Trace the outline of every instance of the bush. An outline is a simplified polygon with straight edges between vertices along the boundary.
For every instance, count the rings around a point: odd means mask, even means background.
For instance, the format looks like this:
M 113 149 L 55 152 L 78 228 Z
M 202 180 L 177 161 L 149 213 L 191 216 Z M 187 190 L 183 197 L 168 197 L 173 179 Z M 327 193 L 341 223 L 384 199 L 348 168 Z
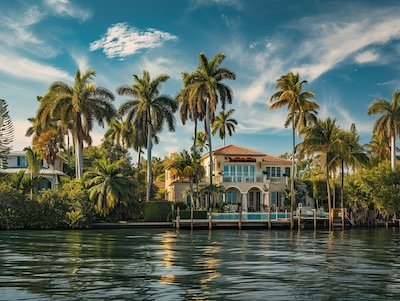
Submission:
M 147 201 L 149 202 L 145 202 L 144 211 L 144 221 L 161 222 L 170 221 L 172 217 L 172 212 L 171 203 L 167 201 Z
M 208 218 L 207 211 L 203 210 L 199 211 L 193 211 L 193 219 L 206 219 Z M 191 211 L 189 210 L 182 210 L 184 211 L 180 211 L 180 218 L 183 219 L 191 219 Z
M 64 185 L 60 188 L 56 190 L 44 190 L 32 200 L 27 199 L 22 193 L 9 185 L 4 183 L 0 183 L 0 229 L 52 229 L 81 228 L 88 227 L 92 221 L 93 215 L 93 211 L 92 206 L 80 182 L 74 181 Z

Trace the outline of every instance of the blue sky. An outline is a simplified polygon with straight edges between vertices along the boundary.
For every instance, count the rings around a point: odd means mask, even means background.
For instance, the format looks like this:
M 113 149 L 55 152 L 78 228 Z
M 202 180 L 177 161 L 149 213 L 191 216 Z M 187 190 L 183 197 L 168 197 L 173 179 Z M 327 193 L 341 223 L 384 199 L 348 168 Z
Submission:
M 290 150 L 290 129 L 282 128 L 287 111 L 269 111 L 267 104 L 273 92 L 276 79 L 290 71 L 300 72 L 302 78 L 310 81 L 305 87 L 316 94 L 316 101 L 321 105 L 320 118 L 335 117 L 341 126 L 348 129 L 352 121 L 356 123 L 364 143 L 368 142 L 375 118 L 366 115 L 368 105 L 376 98 L 390 99 L 393 91 L 399 87 L 400 45 L 400 3 L 396 1 L 296 1 L 262 0 L 247 1 L 231 0 L 107 1 L 42 0 L 22 1 L 0 1 L 0 97 L 8 102 L 15 129 L 14 150 L 21 149 L 31 141 L 23 135 L 29 125 L 27 118 L 34 115 L 38 105 L 36 96 L 45 94 L 50 83 L 56 80 L 71 82 L 77 68 L 97 70 L 96 83 L 113 91 L 120 85 L 132 83 L 132 74 L 141 74 L 145 68 L 154 76 L 160 73 L 168 73 L 172 78 L 163 86 L 162 92 L 175 96 L 181 87 L 181 72 L 196 69 L 198 52 L 205 52 L 209 58 L 221 51 L 226 54 L 225 66 L 236 72 L 237 79 L 229 83 L 235 93 L 232 107 L 239 123 L 235 135 L 227 138 L 227 143 L 242 145 L 276 155 Z M 154 146 L 154 154 L 160 156 L 188 147 L 191 143 L 192 124 L 182 125 L 177 114 L 177 128 L 175 133 L 162 132 L 160 144 Z M 96 144 L 101 140 L 104 130 L 96 128 L 92 135 Z M 221 146 L 222 142 L 216 135 L 213 140 L 214 146 Z M 116 96 L 116 107 L 123 103 L 124 97 Z

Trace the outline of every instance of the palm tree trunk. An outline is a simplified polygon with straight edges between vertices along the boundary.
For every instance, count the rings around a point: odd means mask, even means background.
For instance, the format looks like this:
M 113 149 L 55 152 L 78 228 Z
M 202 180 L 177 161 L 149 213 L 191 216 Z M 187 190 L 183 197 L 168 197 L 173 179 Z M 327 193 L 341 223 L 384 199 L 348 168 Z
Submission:
M 223 141 L 223 145 L 225 148 L 226 144 L 226 139 L 224 135 Z
M 74 140 L 75 140 L 75 144 L 76 162 L 75 166 L 76 172 L 76 177 L 77 179 L 81 179 L 82 178 L 83 170 L 83 142 L 81 141 L 76 137 Z
M 194 136 L 193 149 L 193 153 L 195 156 L 196 158 L 197 150 L 197 118 L 195 118 L 194 121 Z
M 328 158 L 326 158 L 326 165 L 325 169 L 326 175 L 327 191 L 328 206 L 329 214 L 331 210 L 331 193 L 330 188 L 329 171 L 328 162 Z M 329 156 L 327 155 L 326 155 L 327 157 Z
M 392 171 L 396 171 L 396 134 L 394 129 L 394 132 L 391 137 L 391 167 Z
M 206 122 L 208 139 L 209 147 L 209 161 L 210 159 L 209 168 L 209 175 L 210 181 L 209 179 L 210 186 L 210 190 L 213 184 L 213 161 L 212 152 L 211 131 L 210 127 L 211 121 L 211 117 L 209 100 L 207 98 L 206 107 Z M 211 200 L 211 192 L 208 197 L 209 198 L 208 200 L 210 206 Z
M 341 208 L 344 208 L 344 161 L 342 158 L 341 163 Z
M 147 136 L 147 183 L 146 200 L 149 201 L 150 201 L 151 187 L 152 182 L 152 178 L 151 157 L 152 157 L 151 153 L 152 143 L 151 138 L 152 132 L 151 134 L 152 129 L 151 127 L 151 123 L 148 123 L 147 126 L 148 135 Z
M 291 193 L 291 227 L 293 227 L 293 209 L 295 205 L 295 150 L 295 129 L 294 118 L 292 121 L 292 157 L 291 176 L 291 185 L 290 189 Z

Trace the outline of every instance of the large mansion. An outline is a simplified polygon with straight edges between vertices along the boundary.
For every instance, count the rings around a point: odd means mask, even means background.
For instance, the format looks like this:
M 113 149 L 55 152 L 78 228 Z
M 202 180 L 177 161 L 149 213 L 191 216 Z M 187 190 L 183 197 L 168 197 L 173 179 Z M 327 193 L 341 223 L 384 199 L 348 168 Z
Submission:
M 223 186 L 226 189 L 222 196 L 222 201 L 233 211 L 237 210 L 240 203 L 243 211 L 252 212 L 258 212 L 262 211 L 263 206 L 270 206 L 274 208 L 279 208 L 283 206 L 283 192 L 287 185 L 287 180 L 290 175 L 291 161 L 269 155 L 265 153 L 250 149 L 233 145 L 229 145 L 213 151 L 213 183 Z M 165 182 L 166 198 L 168 201 L 185 202 L 189 199 L 189 184 L 187 179 L 176 178 L 171 171 L 166 169 Z M 202 181 L 208 184 L 210 175 L 209 170 L 210 159 L 208 154 L 201 157 L 201 164 L 204 166 L 206 173 L 205 179 Z M 204 207 L 204 204 L 197 204 L 196 207 Z

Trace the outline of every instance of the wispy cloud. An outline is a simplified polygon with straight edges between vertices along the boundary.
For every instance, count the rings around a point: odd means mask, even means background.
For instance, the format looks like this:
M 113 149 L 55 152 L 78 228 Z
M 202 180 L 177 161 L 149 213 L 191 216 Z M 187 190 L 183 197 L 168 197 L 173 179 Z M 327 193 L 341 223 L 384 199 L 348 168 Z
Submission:
M 47 84 L 56 80 L 72 80 L 72 78 L 66 71 L 32 60 L 17 55 L 13 55 L 0 52 L 0 72 L 16 77 L 38 82 L 42 82 Z
M 264 102 L 266 95 L 270 95 L 275 82 L 281 75 L 290 71 L 299 72 L 301 76 L 311 82 L 340 64 L 351 59 L 352 63 L 356 62 L 360 64 L 375 61 L 380 59 L 379 55 L 371 50 L 365 51 L 367 47 L 383 45 L 400 37 L 400 19 L 397 18 L 399 11 L 395 9 L 368 10 L 366 9 L 355 14 L 350 13 L 346 14 L 336 14 L 305 18 L 286 27 L 290 32 L 302 37 L 297 43 L 293 52 L 288 45 L 292 45 L 293 41 L 289 42 L 287 36 L 278 35 L 262 38 L 246 46 L 245 42 L 238 40 L 226 46 L 226 51 L 234 61 L 247 71 L 247 78 L 238 87 L 236 95 L 242 100 L 250 104 Z
M 193 9 L 204 6 L 210 6 L 215 5 L 224 6 L 233 7 L 237 9 L 241 9 L 243 5 L 243 3 L 239 0 L 191 0 L 191 9 Z
M 95 41 L 90 44 L 90 50 L 94 51 L 99 49 L 103 49 L 103 51 L 108 58 L 112 58 L 116 57 L 123 58 L 134 54 L 143 49 L 159 48 L 165 41 L 173 40 L 177 40 L 176 36 L 167 32 L 164 32 L 156 29 L 150 28 L 145 31 L 141 31 L 135 27 L 131 27 L 126 23 L 118 23 L 109 27 L 105 35 L 100 39 Z
M 369 63 L 378 61 L 380 58 L 380 57 L 376 52 L 371 50 L 367 50 L 356 55 L 355 57 L 355 61 L 359 64 Z
M 65 16 L 78 19 L 81 21 L 85 21 L 91 18 L 93 14 L 92 14 L 91 10 L 74 5 L 68 0 L 44 0 L 44 3 L 51 12 L 57 15 L 65 17 Z

